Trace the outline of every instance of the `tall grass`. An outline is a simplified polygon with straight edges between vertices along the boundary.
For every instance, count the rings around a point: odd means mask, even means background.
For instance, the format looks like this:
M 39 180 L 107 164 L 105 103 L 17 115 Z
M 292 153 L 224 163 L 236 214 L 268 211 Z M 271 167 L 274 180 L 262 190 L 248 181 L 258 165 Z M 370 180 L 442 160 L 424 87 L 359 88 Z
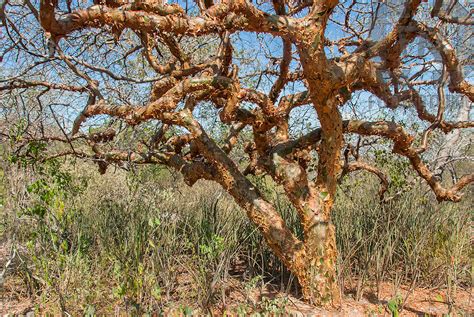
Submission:
M 459 204 L 446 203 L 438 204 L 428 189 L 422 186 L 417 186 L 386 204 L 378 204 L 376 194 L 370 196 L 371 188 L 346 191 L 341 190 L 333 217 L 337 230 L 337 240 L 341 261 L 339 268 L 342 283 L 347 282 L 352 285 L 356 284 L 356 298 L 360 299 L 366 282 L 374 282 L 377 287 L 385 280 L 393 281 L 396 285 L 405 284 L 412 289 L 418 286 L 427 287 L 454 287 L 458 285 L 470 285 L 472 275 L 472 250 L 471 246 L 472 210 L 472 197 L 467 196 L 465 201 Z M 346 181 L 345 188 L 351 188 L 357 180 Z
M 186 311 L 188 305 L 207 313 L 213 307 L 228 305 L 232 301 L 229 297 L 230 280 L 238 280 L 243 291 L 269 283 L 283 291 L 298 292 L 294 279 L 268 249 L 261 236 L 249 222 L 244 213 L 220 187 L 210 182 L 199 182 L 190 189 L 178 177 L 159 167 L 140 168 L 131 173 L 111 171 L 101 177 L 86 163 L 55 163 L 36 171 L 5 165 L 4 189 L 10 193 L 4 196 L 4 237 L 14 237 L 21 260 L 11 275 L 21 279 L 25 288 L 43 311 L 77 313 L 111 313 L 120 308 L 132 313 L 164 312 L 172 308 Z M 376 199 L 377 183 L 361 173 L 343 182 L 333 217 L 337 230 L 337 241 L 340 252 L 338 269 L 342 286 L 355 289 L 358 299 L 363 295 L 364 285 L 389 281 L 417 286 L 463 287 L 471 283 L 472 251 L 470 247 L 471 198 L 460 204 L 436 204 L 422 185 L 382 206 Z M 295 212 L 282 193 L 267 178 L 253 180 L 274 203 L 295 233 L 301 237 L 301 229 Z

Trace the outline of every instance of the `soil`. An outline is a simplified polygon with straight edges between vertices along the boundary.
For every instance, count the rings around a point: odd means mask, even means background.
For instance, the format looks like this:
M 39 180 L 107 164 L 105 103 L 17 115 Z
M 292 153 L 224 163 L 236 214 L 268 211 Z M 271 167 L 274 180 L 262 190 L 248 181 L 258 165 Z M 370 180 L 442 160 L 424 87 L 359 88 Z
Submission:
M 284 293 L 270 290 L 268 286 L 262 290 L 254 292 L 252 301 L 257 302 L 265 297 L 270 299 L 281 298 L 287 298 L 286 312 L 290 315 L 295 316 L 393 316 L 388 307 L 388 302 L 392 300 L 394 296 L 394 286 L 390 283 L 381 283 L 379 290 L 379 296 L 377 296 L 375 288 L 367 287 L 363 296 L 358 302 L 354 298 L 354 292 L 351 290 L 347 290 L 344 295 L 343 305 L 340 310 L 328 311 L 307 304 L 291 295 Z M 462 289 L 457 289 L 450 306 L 446 298 L 447 291 L 442 289 L 432 289 L 416 288 L 408 296 L 399 316 L 474 316 L 474 308 L 472 302 L 472 288 L 468 290 Z M 397 289 L 396 294 L 399 294 L 403 300 L 409 291 L 409 287 L 402 286 Z M 230 296 L 234 302 L 244 302 L 243 291 L 234 291 L 240 295 Z

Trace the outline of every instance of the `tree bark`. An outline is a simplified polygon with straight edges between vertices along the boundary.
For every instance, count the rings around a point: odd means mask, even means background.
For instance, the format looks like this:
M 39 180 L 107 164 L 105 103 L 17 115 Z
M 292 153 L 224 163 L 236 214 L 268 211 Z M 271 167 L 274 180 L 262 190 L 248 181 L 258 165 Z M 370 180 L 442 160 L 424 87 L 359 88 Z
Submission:
M 336 270 L 337 254 L 335 228 L 331 221 L 330 213 L 332 203 L 328 194 L 324 192 L 320 192 L 313 188 L 309 188 L 309 193 L 304 195 L 304 200 L 295 200 L 291 194 L 290 198 L 298 211 L 303 228 L 304 234 L 304 252 L 300 255 L 305 257 L 299 261 L 302 265 L 294 268 L 293 272 L 297 278 L 300 285 L 305 300 L 317 306 L 337 308 L 341 306 L 341 298 L 337 278 Z
M 337 280 L 336 268 L 337 254 L 335 228 L 330 219 L 330 208 L 319 208 L 313 211 L 314 215 L 311 219 L 305 219 L 303 225 L 305 228 L 305 240 L 304 244 L 307 258 L 305 262 L 305 277 L 299 277 L 299 279 L 305 299 L 317 305 L 328 307 L 339 307 L 341 303 L 340 292 Z
M 331 212 L 336 192 L 337 178 L 341 171 L 340 160 L 340 155 L 343 143 L 343 127 L 341 115 L 338 108 L 345 95 L 338 89 L 344 87 L 343 80 L 327 60 L 324 51 L 324 32 L 329 13 L 338 2 L 326 1 L 319 1 L 314 4 L 311 13 L 315 23 L 301 31 L 302 40 L 297 46 L 308 87 L 310 98 L 317 113 L 321 129 L 321 141 L 318 151 L 318 174 L 315 184 L 309 184 L 309 193 L 300 204 L 302 210 L 301 215 L 305 238 L 304 242 L 306 259 L 303 271 L 296 274 L 301 285 L 305 299 L 318 306 L 339 308 L 341 304 L 341 298 L 337 280 L 336 268 L 337 256 L 335 229 L 331 221 Z
M 330 183 L 326 179 L 322 179 L 316 184 L 308 180 L 306 171 L 303 166 L 291 160 L 286 159 L 283 152 L 274 152 L 271 159 L 262 166 L 273 175 L 276 182 L 282 184 L 288 197 L 298 213 L 304 231 L 304 253 L 299 253 L 298 265 L 294 265 L 290 268 L 297 278 L 301 287 L 304 298 L 311 303 L 320 306 L 338 308 L 341 303 L 340 293 L 337 281 L 336 269 L 337 253 L 334 227 L 331 222 L 331 214 L 332 204 L 335 194 L 335 185 Z

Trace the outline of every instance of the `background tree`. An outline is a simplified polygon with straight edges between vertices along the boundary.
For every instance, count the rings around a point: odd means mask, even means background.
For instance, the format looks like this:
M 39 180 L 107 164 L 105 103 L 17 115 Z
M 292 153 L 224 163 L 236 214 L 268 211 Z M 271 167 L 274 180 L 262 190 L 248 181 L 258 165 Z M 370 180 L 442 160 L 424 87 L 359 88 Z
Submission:
M 393 153 L 405 158 L 417 173 L 430 186 L 438 201 L 460 201 L 462 189 L 474 180 L 474 174 L 453 178 L 454 182 L 443 183 L 438 170 L 450 164 L 449 160 L 442 160 L 431 168 L 424 160 L 433 158 L 427 147 L 437 130 L 446 133 L 474 126 L 469 117 L 474 88 L 465 75 L 472 53 L 471 14 L 463 12 L 459 1 L 426 3 L 416 0 L 365 4 L 354 1 L 280 1 L 255 3 L 239 0 L 166 3 L 159 1 L 99 1 L 92 3 L 77 1 L 3 1 L 1 6 L 2 30 L 1 40 L 3 111 L 7 118 L 14 116 L 21 119 L 14 132 L 7 123 L 1 134 L 10 139 L 14 134 L 18 155 L 43 160 L 68 155 L 94 160 L 103 174 L 110 164 L 128 168 L 135 164 L 163 164 L 180 172 L 189 186 L 201 179 L 212 180 L 220 184 L 247 213 L 248 217 L 259 229 L 272 250 L 298 279 L 305 299 L 318 305 L 337 306 L 341 303 L 337 285 L 335 232 L 330 218 L 338 181 L 349 172 L 365 170 L 380 178 L 382 197 L 390 181 L 383 171 L 361 158 L 367 147 L 390 140 Z M 282 186 L 298 213 L 304 232 L 303 240 L 295 236 L 272 205 L 249 179 L 247 174 L 266 174 Z M 39 158 L 37 148 L 45 143 L 56 144 Z M 34 110 L 21 104 L 25 98 L 38 100 Z M 464 96 L 466 105 L 447 101 L 448 93 L 458 99 Z M 453 36 L 463 34 L 463 45 L 452 46 Z M 311 131 L 301 134 L 300 124 L 307 124 Z M 236 151 L 244 133 L 246 143 Z M 244 161 L 235 153 L 246 154 Z M 448 141 L 462 138 L 460 133 Z

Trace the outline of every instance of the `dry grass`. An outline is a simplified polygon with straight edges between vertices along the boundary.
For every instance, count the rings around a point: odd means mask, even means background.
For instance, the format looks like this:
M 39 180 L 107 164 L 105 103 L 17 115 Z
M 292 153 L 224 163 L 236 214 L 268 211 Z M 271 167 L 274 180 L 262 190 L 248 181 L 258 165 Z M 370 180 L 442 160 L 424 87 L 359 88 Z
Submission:
M 191 188 L 183 184 L 179 178 L 158 167 L 141 168 L 132 173 L 111 170 L 101 177 L 88 163 L 68 163 L 46 165 L 42 171 L 27 170 L 5 165 L 4 187 L 9 194 L 4 196 L 2 237 L 18 249 L 18 259 L 9 271 L 9 293 L 18 288 L 42 313 L 111 314 L 119 311 L 134 314 L 165 312 L 179 312 L 222 313 L 227 309 L 244 314 L 256 311 L 278 314 L 295 305 L 300 308 L 298 288 L 293 278 L 267 248 L 259 234 L 232 200 L 215 184 L 201 181 Z M 455 301 L 464 288 L 470 290 L 472 261 L 469 199 L 461 204 L 435 204 L 422 187 L 416 187 L 382 207 L 376 199 L 377 184 L 370 178 L 358 174 L 343 183 L 334 215 L 340 252 L 339 271 L 341 284 L 347 292 L 346 308 L 387 310 L 387 302 L 398 294 L 402 296 L 399 305 L 409 309 L 421 286 L 443 288 L 444 310 L 465 312 L 466 306 Z M 276 205 L 296 234 L 301 234 L 295 214 L 281 192 L 265 179 L 253 179 Z M 382 300 L 361 307 L 370 297 Z

